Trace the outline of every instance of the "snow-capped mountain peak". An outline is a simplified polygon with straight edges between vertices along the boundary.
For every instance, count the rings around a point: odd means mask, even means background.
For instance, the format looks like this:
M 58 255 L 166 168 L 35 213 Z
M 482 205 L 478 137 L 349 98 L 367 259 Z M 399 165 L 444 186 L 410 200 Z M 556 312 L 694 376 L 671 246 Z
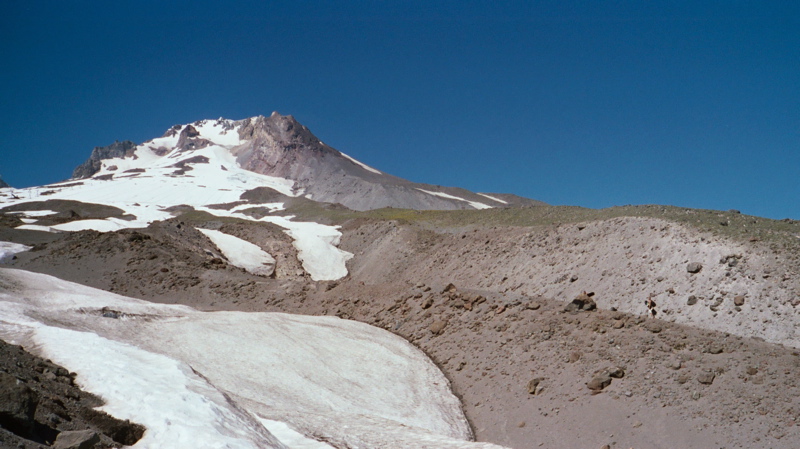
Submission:
M 283 179 L 292 183 L 291 194 L 325 202 L 338 203 L 355 210 L 365 210 L 386 207 L 418 209 L 480 209 L 492 207 L 505 207 L 509 204 L 506 199 L 476 194 L 463 189 L 415 183 L 387 174 L 325 144 L 292 116 L 273 112 L 268 118 L 261 115 L 240 120 L 219 119 L 201 120 L 188 124 L 172 126 L 161 137 L 136 145 L 131 142 L 117 142 L 107 147 L 95 148 L 89 160 L 74 170 L 73 178 L 88 178 L 117 179 L 154 168 L 176 168 L 170 175 L 180 176 L 204 163 L 216 169 L 227 170 L 235 167 L 254 173 Z M 534 201 L 508 196 L 515 203 L 537 204 Z
M 418 209 L 481 209 L 506 206 L 517 197 L 477 194 L 461 189 L 414 183 L 381 172 L 325 144 L 289 114 L 285 116 L 274 112 L 269 117 L 257 116 L 240 120 L 220 119 L 202 120 L 169 128 L 163 135 L 140 144 L 125 141 L 94 149 L 89 160 L 77 167 L 71 180 L 0 196 L 0 204 L 10 205 L 34 201 L 68 200 L 114 207 L 124 212 L 118 216 L 86 219 L 78 216 L 66 222 L 44 225 L 38 224 L 34 216 L 26 216 L 22 228 L 53 231 L 75 231 L 91 229 L 103 232 L 147 226 L 152 222 L 172 219 L 176 206 L 189 207 L 215 215 L 257 220 L 243 213 L 243 208 L 256 207 L 275 212 L 285 207 L 279 200 L 261 204 L 244 198 L 246 193 L 258 189 L 275 191 L 277 198 L 304 196 L 315 201 L 338 203 L 357 210 L 391 207 Z M 304 268 L 315 281 L 339 279 L 348 273 L 344 263 L 353 255 L 337 248 L 340 234 L 336 227 L 315 223 L 301 223 L 275 213 L 257 219 L 282 226 L 293 239 Z

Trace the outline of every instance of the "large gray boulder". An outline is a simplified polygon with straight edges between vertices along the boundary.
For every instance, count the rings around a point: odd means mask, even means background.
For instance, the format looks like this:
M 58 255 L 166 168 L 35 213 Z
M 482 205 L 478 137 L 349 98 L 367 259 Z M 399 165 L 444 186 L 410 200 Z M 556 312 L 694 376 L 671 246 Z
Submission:
M 82 430 L 80 431 L 66 431 L 62 432 L 57 436 L 56 440 L 52 446 L 53 449 L 91 449 L 95 447 L 95 445 L 101 441 L 99 435 L 94 430 Z

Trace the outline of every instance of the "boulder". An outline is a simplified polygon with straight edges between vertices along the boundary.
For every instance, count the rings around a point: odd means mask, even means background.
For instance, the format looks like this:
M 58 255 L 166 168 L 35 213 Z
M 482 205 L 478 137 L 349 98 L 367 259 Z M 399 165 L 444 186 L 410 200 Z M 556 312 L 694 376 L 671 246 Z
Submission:
M 545 379 L 544 378 L 538 377 L 539 378 L 535 378 L 528 382 L 527 386 L 527 390 L 529 394 L 534 395 L 540 394 L 542 390 L 541 386 L 541 382 Z
M 589 389 L 598 392 L 602 390 L 611 384 L 612 378 L 620 378 L 624 377 L 625 373 L 623 369 L 619 367 L 615 367 L 617 368 L 608 369 L 602 372 L 597 375 L 591 380 L 586 384 Z
M 438 320 L 440 321 L 436 321 L 429 326 L 429 330 L 435 335 L 437 335 L 441 334 L 447 325 L 449 323 L 445 320 Z
M 699 383 L 703 384 L 708 385 L 712 384 L 715 378 L 715 374 L 710 371 L 706 371 L 698 375 L 697 379 Z
M 581 310 L 585 311 L 589 311 L 596 310 L 597 307 L 595 302 L 592 298 L 593 294 L 589 294 L 584 291 L 580 294 L 574 298 L 572 302 L 566 306 L 564 310 L 567 312 L 575 312 Z
M 595 391 L 601 391 L 605 388 L 610 385 L 612 380 L 608 373 L 604 372 L 596 376 L 586 384 L 589 389 Z
M 91 430 L 83 430 L 79 431 L 66 431 L 59 433 L 52 447 L 54 449 L 90 449 L 94 448 L 96 444 L 100 442 L 100 438 L 96 432 Z
M 616 367 L 607 371 L 608 375 L 612 378 L 623 378 L 625 374 L 624 370 L 620 367 Z
M 702 264 L 698 262 L 692 262 L 688 264 L 686 268 L 687 272 L 694 274 L 700 272 L 702 269 Z

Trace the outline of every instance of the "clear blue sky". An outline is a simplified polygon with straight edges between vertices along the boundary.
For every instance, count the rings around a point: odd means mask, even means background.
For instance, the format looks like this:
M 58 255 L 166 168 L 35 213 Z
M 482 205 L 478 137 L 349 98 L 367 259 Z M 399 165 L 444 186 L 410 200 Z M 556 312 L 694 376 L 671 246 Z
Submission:
M 627 204 L 663 204 L 724 210 L 731 209 L 772 218 L 800 217 L 800 2 L 738 1 L 555 1 L 551 2 L 323 1 L 183 2 L 149 1 L 43 2 L 9 0 L 0 5 L 0 176 L 17 188 L 62 180 L 97 147 L 119 140 L 145 141 L 161 135 L 170 125 L 221 116 L 236 119 L 277 111 L 294 116 L 326 143 L 380 170 L 415 181 L 463 187 L 476 191 L 514 193 L 552 203 L 596 208 Z

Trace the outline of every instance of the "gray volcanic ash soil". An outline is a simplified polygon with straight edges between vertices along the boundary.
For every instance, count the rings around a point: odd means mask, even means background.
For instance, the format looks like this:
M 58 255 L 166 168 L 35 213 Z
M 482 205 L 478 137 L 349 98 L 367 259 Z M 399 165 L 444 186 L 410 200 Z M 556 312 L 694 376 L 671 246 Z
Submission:
M 452 381 L 478 439 L 517 448 L 638 448 L 795 448 L 800 446 L 800 387 L 797 382 L 800 354 L 795 347 L 767 342 L 760 335 L 761 329 L 775 329 L 774 338 L 792 339 L 794 334 L 781 332 L 796 323 L 796 253 L 783 247 L 775 254 L 766 243 L 724 238 L 659 220 L 630 218 L 563 225 L 524 227 L 440 226 L 429 223 L 359 219 L 344 222 L 341 248 L 356 254 L 348 264 L 351 275 L 337 282 L 313 282 L 303 272 L 289 238 L 279 228 L 234 220 L 209 220 L 195 213 L 140 229 L 101 234 L 86 232 L 59 235 L 57 241 L 40 242 L 34 251 L 19 254 L 14 266 L 152 301 L 184 303 L 206 310 L 277 311 L 316 315 L 332 315 L 373 324 L 398 334 L 426 351 Z M 212 243 L 196 230 L 197 226 L 218 229 L 256 243 L 279 260 L 274 278 L 256 277 L 227 264 Z M 650 317 L 643 301 L 652 294 L 658 306 L 657 318 Z M 22 242 L 32 236 L 6 230 L 4 239 Z M 690 274 L 685 263 L 702 259 L 702 270 Z M 738 326 L 743 316 L 758 326 Z M 589 302 L 580 292 L 594 292 Z M 578 296 L 583 307 L 569 303 Z

